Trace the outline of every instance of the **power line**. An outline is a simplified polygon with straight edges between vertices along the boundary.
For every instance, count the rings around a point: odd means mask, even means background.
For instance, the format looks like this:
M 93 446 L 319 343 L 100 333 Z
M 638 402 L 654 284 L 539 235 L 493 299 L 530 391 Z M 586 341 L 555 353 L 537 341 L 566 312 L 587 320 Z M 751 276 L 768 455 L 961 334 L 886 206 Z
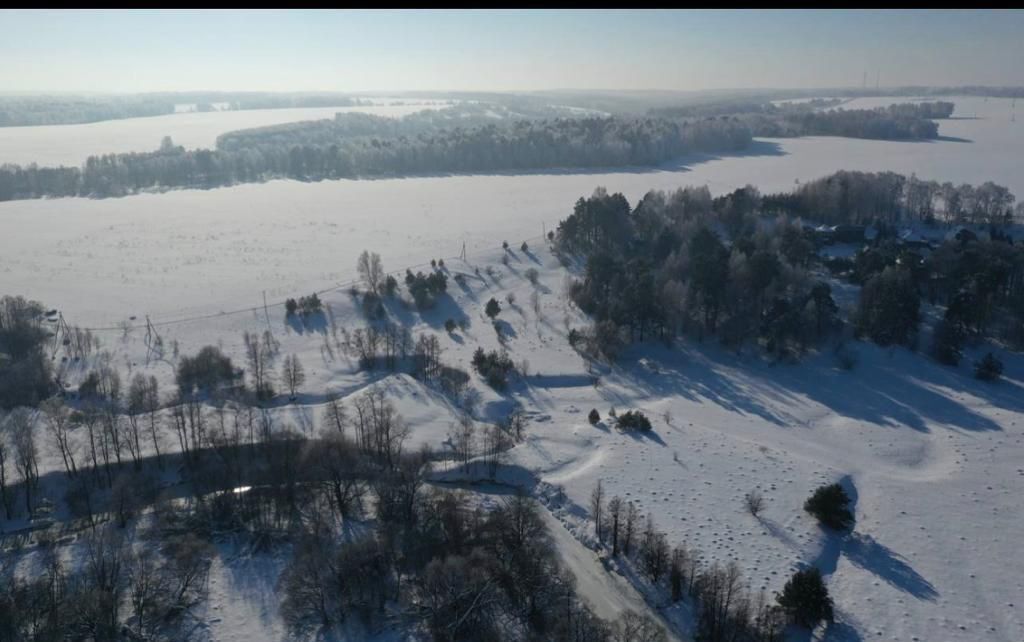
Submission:
M 151 322 L 152 327 L 164 327 L 191 322 L 235 315 L 245 313 L 257 312 L 261 309 L 266 310 L 270 307 L 284 306 L 286 301 L 282 300 L 273 303 L 213 313 L 192 316 L 175 319 Z M 344 281 L 338 282 L 331 286 L 314 292 L 318 295 L 358 284 L 361 279 L 357 277 Z M 120 326 L 108 326 L 81 328 L 94 332 L 121 330 Z M 403 271 L 428 266 L 429 261 L 403 267 L 393 273 L 400 275 Z M 527 241 L 537 240 L 541 237 L 534 236 L 523 239 Z M 455 257 L 443 257 L 448 260 L 457 259 L 468 260 L 468 258 Z

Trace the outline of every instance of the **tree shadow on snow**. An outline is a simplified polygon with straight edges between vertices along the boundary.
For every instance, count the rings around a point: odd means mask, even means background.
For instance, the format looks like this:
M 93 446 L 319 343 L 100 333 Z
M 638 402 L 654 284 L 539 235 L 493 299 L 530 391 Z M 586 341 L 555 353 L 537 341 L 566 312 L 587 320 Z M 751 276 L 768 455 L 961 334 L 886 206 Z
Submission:
M 744 360 L 712 346 L 693 346 L 672 350 L 650 344 L 634 350 L 622 362 L 632 376 L 622 384 L 644 394 L 679 396 L 695 402 L 710 401 L 729 411 L 754 415 L 780 426 L 791 426 L 797 423 L 774 409 L 802 405 L 808 400 L 824 406 L 837 415 L 887 427 L 907 426 L 921 432 L 930 432 L 929 424 L 943 424 L 967 431 L 1001 430 L 999 424 L 958 401 L 954 396 L 962 391 L 982 399 L 990 406 L 1020 412 L 1024 407 L 1024 388 L 1007 378 L 995 386 L 976 381 L 961 370 L 946 368 L 901 348 L 889 352 L 872 345 L 857 343 L 858 350 L 871 356 L 850 372 L 835 368 L 831 353 L 808 357 L 796 366 L 770 366 L 758 360 Z M 657 372 L 645 372 L 638 359 L 642 355 L 657 365 Z
M 921 600 L 934 601 L 939 595 L 934 586 L 918 573 L 900 556 L 868 535 L 852 533 L 843 542 L 843 555 L 857 567 L 870 571 L 891 585 Z
M 325 335 L 327 331 L 328 323 L 325 315 L 322 311 L 316 313 L 304 316 L 298 313 L 285 316 L 285 324 L 296 333 L 301 335 L 307 332 L 316 332 L 320 334 Z
M 655 359 L 659 365 L 657 372 L 646 371 L 641 367 L 631 367 L 637 365 L 639 360 L 625 355 L 620 363 L 634 375 L 627 380 L 619 382 L 639 396 L 680 396 L 692 402 L 710 401 L 728 411 L 753 415 L 779 426 L 787 425 L 783 419 L 758 400 L 757 396 L 738 386 L 732 377 L 725 376 L 708 361 L 698 364 L 694 359 L 689 359 L 675 351 L 669 351 L 659 346 L 654 349 Z M 651 351 L 644 350 L 644 354 L 651 355 Z

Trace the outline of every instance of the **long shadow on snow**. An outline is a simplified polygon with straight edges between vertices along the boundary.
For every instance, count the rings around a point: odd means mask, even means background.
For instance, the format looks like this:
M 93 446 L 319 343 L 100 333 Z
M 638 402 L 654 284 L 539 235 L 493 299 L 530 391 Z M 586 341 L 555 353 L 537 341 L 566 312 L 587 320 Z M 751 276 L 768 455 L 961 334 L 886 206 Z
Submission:
M 871 536 L 854 532 L 840 533 L 819 526 L 823 532 L 824 545 L 817 558 L 810 563 L 819 569 L 823 575 L 830 575 L 835 572 L 840 556 L 844 557 L 856 566 L 872 573 L 892 586 L 921 600 L 934 601 L 939 595 L 934 586 L 916 571 L 895 552 L 874 540 Z M 851 478 L 848 474 L 839 481 L 850 498 L 850 509 L 855 510 L 858 498 L 857 490 Z
M 297 312 L 296 313 L 285 317 L 285 325 L 301 336 L 307 332 L 316 332 L 320 334 L 326 334 L 328 325 L 326 317 L 323 312 L 317 312 L 308 316 L 304 316 Z
M 710 346 L 692 346 L 679 351 L 648 345 L 631 351 L 621 362 L 628 367 L 637 363 L 640 355 L 659 365 L 657 373 L 643 373 L 642 367 L 629 367 L 631 376 L 620 382 L 638 393 L 654 396 L 678 395 L 696 403 L 706 399 L 730 411 L 756 415 L 779 426 L 792 425 L 784 417 L 757 399 L 770 399 L 782 407 L 801 404 L 805 398 L 824 406 L 840 416 L 891 427 L 905 425 L 922 432 L 929 432 L 928 422 L 945 424 L 967 431 L 1002 430 L 997 423 L 952 398 L 954 392 L 965 391 L 984 400 L 990 405 L 1019 412 L 1024 406 L 1024 388 L 1008 379 L 992 386 L 976 381 L 960 371 L 946 368 L 901 349 L 894 350 L 891 356 L 868 360 L 851 372 L 839 370 L 832 364 L 831 355 L 812 356 L 796 366 L 771 366 L 756 360 L 743 360 Z M 865 351 L 880 350 L 872 345 L 858 344 Z M 936 392 L 935 387 L 947 388 L 951 393 Z M 723 374 L 717 369 L 724 366 L 732 371 Z
M 820 359 L 792 368 L 776 368 L 774 380 L 764 382 L 765 386 L 783 389 L 790 393 L 799 393 L 843 416 L 876 424 L 896 427 L 901 424 L 922 432 L 929 432 L 928 423 L 946 424 L 967 431 L 1002 430 L 997 423 L 952 398 L 952 394 L 963 390 L 981 398 L 991 405 L 1018 411 L 1022 409 L 1020 386 L 1008 381 L 1002 391 L 978 382 L 960 371 L 949 369 L 901 349 L 896 349 L 889 358 L 871 360 L 850 372 L 838 370 Z M 860 344 L 864 351 L 880 350 L 873 345 Z M 937 392 L 936 387 L 947 388 L 949 393 Z
M 843 542 L 842 553 L 855 566 L 868 570 L 891 585 L 921 600 L 934 601 L 939 595 L 935 587 L 917 572 L 897 554 L 868 535 L 852 533 Z
M 708 359 L 699 364 L 690 358 L 685 360 L 677 353 L 658 347 L 653 353 L 661 366 L 657 372 L 642 373 L 642 367 L 629 367 L 638 364 L 638 353 L 631 351 L 630 355 L 624 356 L 621 362 L 634 376 L 615 382 L 630 388 L 644 396 L 681 396 L 692 402 L 699 402 L 706 399 L 731 412 L 755 415 L 771 423 L 782 426 L 786 423 L 747 391 L 740 388 L 728 377 L 715 370 Z M 651 359 L 652 352 L 645 349 L 644 353 Z

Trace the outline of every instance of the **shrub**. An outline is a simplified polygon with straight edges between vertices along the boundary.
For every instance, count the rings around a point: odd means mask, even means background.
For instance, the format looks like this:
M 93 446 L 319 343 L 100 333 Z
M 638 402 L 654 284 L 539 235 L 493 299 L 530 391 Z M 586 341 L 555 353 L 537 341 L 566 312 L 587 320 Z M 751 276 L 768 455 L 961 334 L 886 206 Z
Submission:
M 592 409 L 588 416 L 588 420 L 591 425 L 596 425 L 600 420 L 600 414 L 596 409 Z
M 784 587 L 783 592 L 776 597 L 779 605 L 784 609 L 791 620 L 802 626 L 812 629 L 822 620 L 830 622 L 833 620 L 833 604 L 826 587 L 817 568 L 811 568 L 796 572 Z
M 503 249 L 508 250 L 509 246 L 508 242 L 507 241 L 503 241 L 502 244 Z
M 752 516 L 757 517 L 763 507 L 764 500 L 762 495 L 757 490 L 752 490 L 745 495 L 744 500 L 744 505 L 746 509 Z
M 650 431 L 652 426 L 648 418 L 639 411 L 635 411 L 631 410 L 624 413 L 618 417 L 617 425 L 622 428 L 628 430 Z
M 845 530 L 852 526 L 854 520 L 854 516 L 847 507 L 850 502 L 850 499 L 840 484 L 837 483 L 819 487 L 809 499 L 804 504 L 804 510 L 816 517 L 821 523 L 830 528 L 837 530 Z
M 398 282 L 393 275 L 388 275 L 385 280 L 384 285 L 384 291 L 385 295 L 389 296 L 393 296 L 396 292 L 398 287 Z
M 995 381 L 1002 375 L 1003 369 L 1003 363 L 993 353 L 989 352 L 982 359 L 975 363 L 975 378 L 985 381 Z
M 498 316 L 501 310 L 500 304 L 492 297 L 487 303 L 485 307 L 485 311 L 486 315 L 492 319 Z
M 496 351 L 486 352 L 479 346 L 472 357 L 472 365 L 485 379 L 490 386 L 498 390 L 504 389 L 507 384 L 507 378 L 509 374 L 515 372 L 515 366 L 512 360 L 504 351 L 500 353 Z
M 414 275 L 408 269 L 405 281 L 418 309 L 425 309 L 433 306 L 436 296 L 447 291 L 447 276 L 441 272 L 433 272 L 429 275 L 424 275 L 421 271 Z
M 539 277 L 539 273 L 537 269 L 534 268 L 530 268 L 525 271 L 525 275 L 532 285 L 537 285 Z
M 450 334 L 454 332 L 456 328 L 456 323 L 453 318 L 448 318 L 445 322 L 444 326 L 446 331 Z
M 525 253 L 528 251 L 528 244 L 524 241 L 521 246 L 521 251 Z
M 318 313 L 322 311 L 322 303 L 317 294 L 315 293 L 309 296 L 301 297 L 297 300 L 293 298 L 287 299 L 285 303 L 286 311 L 287 316 L 293 316 L 296 312 L 300 312 L 303 317 L 306 317 Z
M 317 294 L 313 293 L 307 297 L 301 297 L 298 302 L 298 305 L 301 310 L 302 317 L 304 317 L 316 314 L 322 311 L 322 303 Z
M 205 391 L 211 391 L 221 383 L 234 381 L 235 372 L 231 359 L 225 355 L 216 346 L 204 346 L 195 357 L 182 357 L 178 366 L 177 375 L 177 383 L 182 393 L 189 393 L 194 390 Z

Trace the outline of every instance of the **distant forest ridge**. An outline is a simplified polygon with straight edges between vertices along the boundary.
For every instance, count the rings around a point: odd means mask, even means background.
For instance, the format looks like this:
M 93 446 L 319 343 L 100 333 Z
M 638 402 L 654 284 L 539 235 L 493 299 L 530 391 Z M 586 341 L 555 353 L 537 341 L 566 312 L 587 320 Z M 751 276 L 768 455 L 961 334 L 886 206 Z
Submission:
M 190 105 L 193 111 L 243 110 L 260 109 L 326 107 L 347 107 L 371 104 L 362 99 L 340 94 L 281 94 L 252 92 L 238 93 L 197 92 L 176 94 L 145 94 L 121 96 L 38 96 L 0 95 L 0 127 L 78 124 L 173 114 L 179 111 L 179 105 Z
M 539 170 L 657 166 L 694 153 L 716 154 L 743 151 L 756 136 L 831 135 L 898 140 L 918 140 L 938 137 L 938 126 L 931 118 L 952 113 L 953 103 L 922 103 L 870 110 L 813 111 L 802 105 L 765 108 L 757 112 L 694 118 L 546 117 L 553 109 L 511 111 L 487 104 L 463 104 L 445 109 L 423 111 L 398 120 L 357 113 L 339 113 L 332 119 L 284 124 L 228 133 L 217 138 L 217 149 L 186 150 L 167 137 L 156 152 L 90 156 L 82 167 L 0 166 L 0 201 L 49 197 L 118 197 L 143 191 L 176 188 L 208 188 L 286 178 L 309 181 L 349 178 Z
M 193 105 L 196 111 L 264 109 L 310 107 L 347 107 L 365 104 L 369 94 L 349 92 L 227 92 L 197 91 L 110 95 L 40 94 L 0 93 L 0 127 L 75 124 L 171 114 L 181 105 Z M 890 88 L 750 89 L 693 91 L 599 91 L 565 90 L 510 93 L 486 92 L 384 92 L 399 101 L 427 99 L 486 102 L 514 108 L 518 106 L 538 106 L 554 103 L 576 108 L 596 110 L 614 114 L 641 114 L 653 109 L 670 109 L 688 106 L 743 100 L 750 102 L 820 97 L 935 96 L 963 95 L 1012 98 L 1024 98 L 1024 87 L 988 87 L 984 86 L 934 87 L 911 86 Z

